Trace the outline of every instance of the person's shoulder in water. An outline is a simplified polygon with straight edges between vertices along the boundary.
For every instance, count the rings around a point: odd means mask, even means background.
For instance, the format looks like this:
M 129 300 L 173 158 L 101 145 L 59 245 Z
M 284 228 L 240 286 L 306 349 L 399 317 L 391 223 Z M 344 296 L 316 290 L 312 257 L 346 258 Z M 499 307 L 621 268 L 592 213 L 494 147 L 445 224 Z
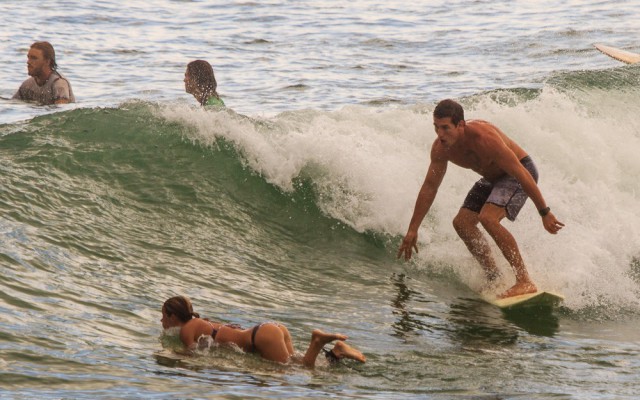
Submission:
M 225 104 L 223 100 L 219 97 L 215 96 L 211 96 L 210 98 L 206 100 L 205 106 L 221 107 L 225 107 Z

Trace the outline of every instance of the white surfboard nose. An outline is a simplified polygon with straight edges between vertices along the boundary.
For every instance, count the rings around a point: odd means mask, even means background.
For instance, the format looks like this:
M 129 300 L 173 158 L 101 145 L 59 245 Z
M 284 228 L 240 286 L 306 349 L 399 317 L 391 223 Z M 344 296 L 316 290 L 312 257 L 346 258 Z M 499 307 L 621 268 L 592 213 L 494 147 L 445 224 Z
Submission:
M 600 44 L 594 44 L 594 47 L 603 53 L 617 60 L 625 63 L 632 64 L 640 62 L 640 54 L 635 53 L 613 47 Z
M 534 306 L 548 306 L 552 307 L 557 305 L 564 300 L 564 296 L 559 294 L 546 291 L 538 291 L 538 292 L 526 294 L 505 298 L 494 298 L 484 297 L 484 300 L 491 304 L 501 308 L 510 308 Z

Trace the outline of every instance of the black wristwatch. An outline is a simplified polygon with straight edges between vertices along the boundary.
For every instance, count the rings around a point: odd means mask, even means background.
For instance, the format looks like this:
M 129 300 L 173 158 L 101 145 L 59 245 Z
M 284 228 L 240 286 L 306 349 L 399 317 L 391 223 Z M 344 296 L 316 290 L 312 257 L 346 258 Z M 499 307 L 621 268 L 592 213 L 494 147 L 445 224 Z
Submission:
M 543 217 L 547 215 L 550 211 L 550 207 L 546 207 L 538 210 L 540 216 Z

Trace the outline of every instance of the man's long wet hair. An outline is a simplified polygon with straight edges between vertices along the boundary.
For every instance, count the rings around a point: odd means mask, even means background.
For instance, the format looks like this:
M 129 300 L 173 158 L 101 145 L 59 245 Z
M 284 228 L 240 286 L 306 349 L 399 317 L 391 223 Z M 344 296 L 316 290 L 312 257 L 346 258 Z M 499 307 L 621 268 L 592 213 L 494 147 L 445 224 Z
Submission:
M 56 71 L 58 67 L 55 58 L 55 51 L 53 47 L 49 42 L 45 41 L 37 41 L 32 44 L 31 47 L 42 51 L 44 58 L 49 60 L 49 65 L 52 71 Z
M 455 125 L 464 120 L 464 111 L 462 106 L 458 103 L 450 99 L 446 99 L 439 102 L 435 108 L 433 112 L 433 117 L 439 119 L 450 117 L 451 118 L 451 122 Z
M 165 301 L 162 308 L 168 316 L 176 315 L 180 321 L 184 323 L 194 318 L 200 318 L 199 314 L 193 311 L 193 307 L 191 301 L 187 297 L 183 296 L 175 296 Z
M 216 91 L 217 87 L 217 84 L 212 66 L 206 60 L 197 60 L 190 62 L 187 66 L 187 72 L 188 74 L 198 87 L 201 92 L 206 95 L 203 101 L 205 101 L 211 94 L 219 98 L 219 97 Z

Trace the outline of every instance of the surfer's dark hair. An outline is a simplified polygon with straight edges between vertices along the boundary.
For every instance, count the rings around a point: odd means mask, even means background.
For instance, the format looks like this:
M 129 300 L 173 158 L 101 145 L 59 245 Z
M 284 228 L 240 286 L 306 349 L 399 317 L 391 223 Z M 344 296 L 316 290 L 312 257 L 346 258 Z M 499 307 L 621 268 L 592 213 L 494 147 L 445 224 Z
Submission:
M 212 95 L 218 96 L 216 91 L 217 87 L 217 83 L 215 78 L 213 69 L 209 62 L 202 60 L 196 60 L 191 62 L 187 66 L 187 73 L 195 83 L 200 91 L 205 94 L 204 101 L 206 101 Z
M 49 42 L 45 41 L 37 41 L 32 44 L 31 47 L 42 51 L 44 58 L 49 60 L 49 65 L 52 70 L 55 71 L 57 70 L 57 64 L 55 58 L 55 51 L 53 47 Z
M 435 108 L 433 112 L 433 117 L 440 119 L 450 117 L 453 124 L 456 125 L 460 122 L 464 120 L 464 110 L 462 106 L 458 103 L 450 99 L 446 99 L 439 102 Z
M 161 309 L 169 316 L 176 315 L 180 321 L 184 323 L 194 318 L 199 318 L 199 314 L 193 311 L 193 307 L 191 301 L 187 297 L 183 296 L 175 296 L 165 301 Z

